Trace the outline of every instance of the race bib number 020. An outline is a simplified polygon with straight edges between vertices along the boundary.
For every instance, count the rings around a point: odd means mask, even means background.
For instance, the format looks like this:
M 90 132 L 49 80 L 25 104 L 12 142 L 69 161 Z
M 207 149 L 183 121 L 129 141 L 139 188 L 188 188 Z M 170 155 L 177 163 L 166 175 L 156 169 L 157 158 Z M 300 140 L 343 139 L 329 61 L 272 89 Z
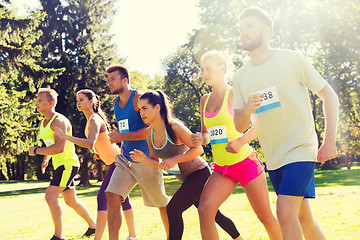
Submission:
M 124 133 L 129 132 L 129 128 L 128 119 L 124 119 L 119 121 L 118 122 L 120 133 Z
M 209 128 L 208 127 L 210 142 L 211 145 L 223 143 L 227 143 L 228 141 L 227 133 L 226 130 L 226 126 L 224 125 L 220 125 L 222 126 L 217 126 Z
M 255 92 L 263 95 L 263 96 L 261 104 L 261 107 L 255 111 L 255 113 L 259 113 L 276 108 L 281 106 L 281 105 L 276 88 L 277 87 L 273 86 L 268 88 L 260 90 L 261 91 Z

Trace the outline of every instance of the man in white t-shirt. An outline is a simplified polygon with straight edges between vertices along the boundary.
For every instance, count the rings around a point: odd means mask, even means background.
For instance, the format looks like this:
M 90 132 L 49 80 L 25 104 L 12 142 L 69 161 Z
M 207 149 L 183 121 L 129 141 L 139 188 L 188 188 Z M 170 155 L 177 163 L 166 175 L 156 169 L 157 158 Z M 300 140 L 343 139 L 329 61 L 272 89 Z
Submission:
M 236 128 L 240 133 L 248 129 L 251 121 L 258 137 L 262 148 L 272 184 L 277 195 L 277 215 L 284 240 L 291 239 L 291 240 L 304 239 L 326 239 L 325 234 L 315 218 L 310 205 L 309 198 L 315 198 L 314 170 L 316 162 L 322 163 L 337 156 L 336 143 L 336 131 L 338 119 L 338 99 L 336 94 L 330 86 L 303 56 L 293 51 L 282 49 L 274 49 L 269 46 L 269 39 L 272 29 L 272 21 L 266 12 L 259 8 L 252 7 L 244 10 L 240 15 L 240 36 L 242 49 L 249 52 L 250 61 L 242 66 L 233 78 L 235 115 L 234 120 Z M 325 133 L 323 143 L 318 150 L 318 142 L 308 93 L 308 89 L 317 94 L 323 101 L 323 107 L 325 119 Z

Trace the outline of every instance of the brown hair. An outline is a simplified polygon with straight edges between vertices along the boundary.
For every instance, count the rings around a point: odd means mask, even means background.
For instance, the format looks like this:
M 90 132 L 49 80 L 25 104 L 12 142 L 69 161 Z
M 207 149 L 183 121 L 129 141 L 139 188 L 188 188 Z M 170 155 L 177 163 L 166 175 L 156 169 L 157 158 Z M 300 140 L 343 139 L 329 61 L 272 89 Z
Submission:
M 265 25 L 269 26 L 272 32 L 273 22 L 268 12 L 258 7 L 248 7 L 241 12 L 238 18 L 239 20 L 243 20 L 245 17 L 254 16 L 258 17 Z
M 128 67 L 126 67 L 122 65 L 112 65 L 106 68 L 106 72 L 109 73 L 116 71 L 118 71 L 122 78 L 127 78 L 129 84 L 130 78 L 129 72 L 127 68 Z
M 43 93 L 45 93 L 46 94 L 49 101 L 53 101 L 54 103 L 54 107 L 56 106 L 57 102 L 57 98 L 58 94 L 55 90 L 48 88 L 39 88 L 38 90 L 38 94 Z
M 83 89 L 77 92 L 78 95 L 79 93 L 83 94 L 90 100 L 94 99 L 93 109 L 95 113 L 97 113 L 104 121 L 108 130 L 110 131 L 110 125 L 108 122 L 107 116 L 106 115 L 102 110 L 100 104 L 99 96 L 95 94 L 92 90 L 88 89 Z
M 162 118 L 164 121 L 166 130 L 170 138 L 173 142 L 176 142 L 177 138 L 174 131 L 173 130 L 170 123 L 173 118 L 170 104 L 169 100 L 167 96 L 164 92 L 160 90 L 155 90 L 157 91 L 150 91 L 143 94 L 139 99 L 147 99 L 149 104 L 155 107 L 158 103 L 160 107 L 160 114 Z

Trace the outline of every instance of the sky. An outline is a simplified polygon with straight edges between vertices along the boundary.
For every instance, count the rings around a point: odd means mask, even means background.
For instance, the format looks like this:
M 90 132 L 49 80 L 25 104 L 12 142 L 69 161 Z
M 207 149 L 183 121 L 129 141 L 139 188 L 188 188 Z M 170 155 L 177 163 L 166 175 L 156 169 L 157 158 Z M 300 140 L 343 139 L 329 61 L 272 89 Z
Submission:
M 165 75 L 161 68 L 161 60 L 172 53 L 176 51 L 177 47 L 187 42 L 187 38 L 193 29 L 199 28 L 200 24 L 199 17 L 199 9 L 197 8 L 198 0 L 117 0 L 115 4 L 118 10 L 114 17 L 114 21 L 110 31 L 114 36 L 113 40 L 119 49 L 120 57 L 126 57 L 126 64 L 131 71 L 136 70 L 152 77 L 156 74 Z M 36 9 L 40 7 L 38 0 L 12 0 L 19 10 L 19 15 L 26 15 L 26 8 Z

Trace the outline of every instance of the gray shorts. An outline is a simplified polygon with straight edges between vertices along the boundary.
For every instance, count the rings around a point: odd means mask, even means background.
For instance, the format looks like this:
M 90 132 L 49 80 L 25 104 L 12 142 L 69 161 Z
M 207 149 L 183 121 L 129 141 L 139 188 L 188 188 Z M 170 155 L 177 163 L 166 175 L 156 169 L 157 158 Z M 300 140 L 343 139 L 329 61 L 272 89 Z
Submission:
M 161 169 L 156 168 L 152 168 L 142 162 L 138 163 L 129 162 L 123 154 L 118 154 L 115 158 L 115 163 L 116 167 L 113 173 L 108 186 L 105 192 L 111 192 L 121 196 L 122 196 L 123 201 L 138 183 L 142 194 L 144 205 L 150 207 L 165 207 L 168 202 L 168 197 L 165 192 L 164 183 Z

